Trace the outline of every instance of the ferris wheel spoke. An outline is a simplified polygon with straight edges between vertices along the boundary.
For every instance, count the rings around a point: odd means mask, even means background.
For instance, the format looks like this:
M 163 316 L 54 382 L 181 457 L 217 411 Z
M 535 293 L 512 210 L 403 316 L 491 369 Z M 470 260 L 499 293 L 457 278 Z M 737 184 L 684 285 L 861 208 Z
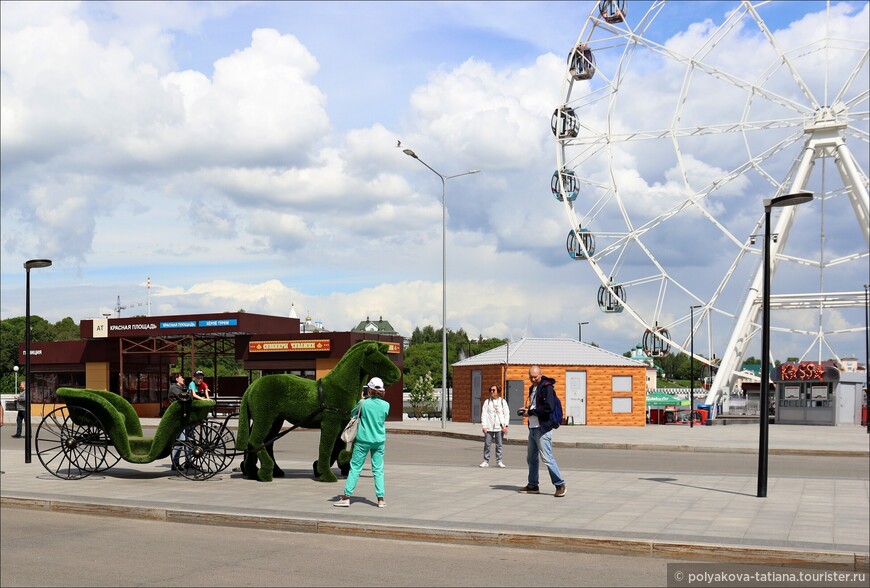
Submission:
M 710 77 L 727 83 L 736 88 L 742 89 L 747 96 L 758 96 L 794 112 L 803 115 L 811 114 L 817 108 L 809 107 L 778 93 L 746 80 L 718 69 L 700 60 L 679 53 L 647 38 L 639 37 L 632 37 L 632 42 L 646 47 L 655 52 L 676 62 L 698 70 Z
M 797 70 L 786 52 L 782 50 L 778 42 L 756 10 L 754 6 L 750 2 L 744 1 L 743 3 L 749 14 L 755 22 L 759 29 L 765 36 L 771 46 L 787 69 L 798 86 L 809 101 L 813 110 L 819 109 L 820 104 Z
M 843 102 L 850 110 L 856 104 L 867 98 L 868 90 L 864 89 L 857 94 L 852 100 L 845 101 L 845 95 L 855 82 L 861 73 L 864 67 L 866 67 L 870 51 L 865 51 L 859 63 L 853 69 L 849 76 L 845 81 L 832 103 Z

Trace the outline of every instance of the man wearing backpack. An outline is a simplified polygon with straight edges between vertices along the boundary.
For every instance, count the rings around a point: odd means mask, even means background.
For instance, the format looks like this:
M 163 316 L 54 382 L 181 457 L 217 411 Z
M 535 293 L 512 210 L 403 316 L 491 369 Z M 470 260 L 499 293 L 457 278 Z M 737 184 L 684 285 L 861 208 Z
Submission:
M 552 452 L 552 440 L 553 430 L 561 424 L 553 421 L 554 413 L 559 420 L 561 416 L 560 404 L 553 387 L 556 380 L 543 376 L 540 366 L 532 365 L 529 370 L 530 383 L 528 401 L 525 407 L 518 410 L 518 416 L 528 416 L 529 435 L 527 449 L 527 461 L 529 468 L 527 485 L 519 490 L 520 493 L 539 494 L 539 459 L 543 460 L 548 469 L 551 480 L 556 488 L 554 497 L 564 497 L 566 493 L 566 486 Z

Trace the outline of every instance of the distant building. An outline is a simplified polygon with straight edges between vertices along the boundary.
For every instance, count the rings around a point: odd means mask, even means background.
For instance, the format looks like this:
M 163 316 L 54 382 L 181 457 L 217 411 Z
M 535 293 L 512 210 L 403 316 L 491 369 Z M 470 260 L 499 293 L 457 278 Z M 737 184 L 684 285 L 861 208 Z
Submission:
M 381 316 L 377 321 L 371 320 L 367 316 L 365 321 L 361 321 L 357 326 L 351 329 L 351 332 L 364 332 L 370 334 L 388 335 L 395 336 L 400 334 L 392 327 L 392 325 Z
M 859 362 L 858 358 L 852 357 L 844 357 L 840 359 L 839 365 L 839 369 L 843 372 L 854 372 L 863 371 L 866 369 L 864 365 Z
M 403 366 L 402 337 L 362 332 L 330 332 L 314 331 L 321 324 L 312 321 L 303 328 L 292 307 L 290 317 L 272 316 L 246 312 L 215 313 L 148 317 L 85 319 L 80 322 L 80 341 L 34 341 L 31 346 L 31 386 L 33 414 L 44 414 L 43 410 L 57 403 L 57 387 L 87 388 L 115 392 L 128 400 L 141 417 L 158 417 L 169 403 L 167 393 L 171 371 L 179 370 L 187 377 L 199 366 L 199 358 L 210 357 L 217 371 L 205 377 L 212 392 L 223 397 L 241 396 L 253 380 L 253 371 L 261 375 L 290 374 L 311 379 L 321 378 L 332 370 L 352 345 L 362 340 L 376 340 L 386 345 L 390 358 L 401 370 Z M 387 388 L 387 400 L 390 404 L 389 421 L 402 420 L 402 379 Z M 247 374 L 221 373 L 219 357 L 231 357 L 240 362 Z M 25 362 L 23 342 L 18 349 L 19 365 Z
M 630 358 L 636 361 L 640 361 L 648 366 L 646 373 L 646 386 L 647 390 L 655 390 L 657 387 L 657 383 L 658 373 L 661 369 L 655 366 L 653 358 L 647 355 L 643 349 L 642 344 L 638 343 L 630 352 Z
M 482 390 L 496 383 L 502 386 L 511 411 L 511 422 L 521 424 L 524 418 L 516 416 L 516 408 L 523 405 L 528 386 L 528 371 L 531 365 L 540 365 L 544 375 L 556 379 L 555 390 L 563 405 L 563 413 L 574 425 L 646 426 L 646 381 L 648 365 L 573 339 L 541 338 L 524 338 L 465 359 L 453 365 L 454 404 L 451 408 L 454 422 L 480 422 Z

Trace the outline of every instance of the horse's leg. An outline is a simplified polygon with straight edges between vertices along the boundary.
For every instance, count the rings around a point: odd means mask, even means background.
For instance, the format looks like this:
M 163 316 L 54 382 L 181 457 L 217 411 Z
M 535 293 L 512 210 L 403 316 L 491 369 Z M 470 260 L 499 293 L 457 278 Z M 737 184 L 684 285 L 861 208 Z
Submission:
M 344 464 L 341 463 L 340 456 L 345 447 L 345 443 L 339 436 L 335 442 L 331 453 L 330 462 L 330 467 L 336 464 L 337 461 L 343 475 L 346 476 L 349 469 L 349 461 L 345 460 Z M 312 465 L 315 478 L 319 477 L 318 462 L 316 459 Z
M 255 454 L 251 454 L 252 477 L 256 476 L 259 481 L 267 482 L 272 480 L 272 476 L 274 463 L 264 443 L 267 439 L 268 432 L 276 425 L 272 424 L 268 427 L 261 420 L 254 422 L 249 438 L 249 448 L 258 448 Z M 255 469 L 257 460 L 259 460 L 259 469 Z M 284 419 L 278 421 L 279 428 Z M 246 464 L 250 463 L 246 459 Z
M 348 475 L 350 468 L 350 452 L 346 451 L 346 444 L 340 437 L 336 439 L 334 447 L 333 446 L 332 459 L 333 463 L 337 462 L 342 475 L 346 477 Z
M 283 478 L 285 475 L 284 471 L 279 467 L 275 461 L 274 452 L 274 440 L 280 432 L 284 422 L 283 419 L 274 424 L 268 435 L 268 439 L 273 440 L 266 444 L 266 449 L 274 465 L 272 472 L 274 478 Z
M 319 446 L 318 460 L 316 466 L 320 481 L 325 482 L 336 482 L 337 478 L 329 466 L 333 460 L 332 453 L 341 432 L 341 420 L 332 418 L 331 415 L 326 415 L 321 422 L 321 434 Z

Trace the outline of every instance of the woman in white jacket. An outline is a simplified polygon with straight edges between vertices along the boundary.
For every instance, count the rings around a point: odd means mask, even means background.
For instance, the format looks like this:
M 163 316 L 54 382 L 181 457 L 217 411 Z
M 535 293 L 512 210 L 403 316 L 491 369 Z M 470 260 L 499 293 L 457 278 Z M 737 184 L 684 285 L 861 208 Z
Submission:
M 479 467 L 489 467 L 491 443 L 494 439 L 496 445 L 496 458 L 498 467 L 504 468 L 503 458 L 503 435 L 507 433 L 510 416 L 508 403 L 502 398 L 500 385 L 495 384 L 490 387 L 490 396 L 484 403 L 482 410 L 482 425 L 484 436 L 483 460 Z

